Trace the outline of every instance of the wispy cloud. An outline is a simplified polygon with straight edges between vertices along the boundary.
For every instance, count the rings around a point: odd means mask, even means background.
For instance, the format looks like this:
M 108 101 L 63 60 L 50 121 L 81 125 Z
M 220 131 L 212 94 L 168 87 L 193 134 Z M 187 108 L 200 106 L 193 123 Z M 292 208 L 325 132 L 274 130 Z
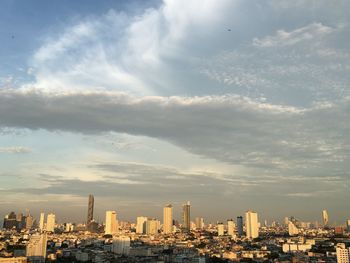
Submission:
M 33 151 L 29 148 L 17 146 L 13 147 L 0 147 L 0 153 L 18 154 L 23 154 L 32 152 Z

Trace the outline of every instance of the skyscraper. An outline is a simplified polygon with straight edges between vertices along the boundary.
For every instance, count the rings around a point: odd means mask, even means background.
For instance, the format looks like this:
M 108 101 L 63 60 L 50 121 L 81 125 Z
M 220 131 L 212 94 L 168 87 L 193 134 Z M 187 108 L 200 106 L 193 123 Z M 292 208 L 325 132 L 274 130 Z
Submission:
M 291 221 L 289 221 L 288 224 L 288 232 L 290 236 L 298 235 L 299 234 L 299 230 L 295 224 Z
M 218 236 L 223 236 L 225 232 L 224 224 L 222 223 L 218 223 L 217 226 Z
M 184 231 L 190 231 L 190 203 L 189 201 L 185 204 L 183 204 L 183 226 L 182 226 Z
M 229 236 L 234 237 L 235 235 L 235 224 L 233 220 L 232 219 L 228 219 L 230 220 L 227 220 L 227 232 L 229 233 L 227 233 Z
M 350 248 L 346 248 L 344 243 L 338 243 L 336 247 L 337 263 L 348 263 L 350 262 L 349 253 Z
M 106 211 L 106 217 L 105 230 L 105 234 L 114 234 L 118 232 L 118 226 L 117 215 L 115 211 Z
M 322 213 L 323 222 L 324 226 L 327 226 L 329 221 L 328 213 L 327 210 L 323 210 Z
M 237 232 L 239 236 L 242 236 L 243 234 L 243 218 L 242 216 L 238 216 L 237 219 Z
M 47 241 L 47 237 L 46 233 L 42 233 L 44 234 L 35 234 L 31 236 L 26 248 L 26 256 L 30 262 L 40 263 L 44 263 L 45 261 L 46 255 Z
M 196 217 L 195 222 L 197 230 L 198 229 L 203 229 L 204 227 L 204 219 L 200 217 Z
M 247 211 L 245 215 L 246 217 L 246 237 L 250 239 L 253 239 L 258 237 L 259 235 L 258 216 L 258 214 L 257 213 L 250 210 L 248 211 Z
M 89 225 L 93 220 L 94 204 L 94 196 L 90 194 L 89 196 L 88 203 L 88 208 L 87 221 L 87 225 Z
M 141 216 L 139 217 L 137 217 L 136 228 L 136 233 L 139 234 L 146 234 L 146 227 L 147 217 Z
M 159 220 L 152 218 L 148 218 L 146 224 L 146 231 L 147 235 L 154 235 L 158 234 L 158 231 L 160 223 Z
M 173 229 L 173 208 L 171 204 L 169 204 L 163 208 L 163 232 L 164 234 L 168 234 L 172 233 Z
M 47 218 L 46 231 L 50 232 L 54 232 L 55 226 L 55 214 L 51 213 L 47 215 Z
M 112 249 L 113 253 L 121 255 L 125 255 L 125 256 L 129 255 L 130 247 L 130 237 L 126 236 L 121 236 L 119 237 L 114 239 L 112 245 Z
M 43 232 L 44 228 L 45 214 L 42 212 L 40 213 L 39 228 L 41 232 L 42 230 Z

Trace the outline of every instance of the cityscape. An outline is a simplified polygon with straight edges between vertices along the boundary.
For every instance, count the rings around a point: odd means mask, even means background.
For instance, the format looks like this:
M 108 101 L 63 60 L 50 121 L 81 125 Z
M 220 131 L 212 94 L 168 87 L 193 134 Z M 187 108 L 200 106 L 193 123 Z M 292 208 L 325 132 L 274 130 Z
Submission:
M 343 263 L 350 262 L 350 0 L 0 0 L 0 263 Z
M 118 215 L 116 211 L 105 211 L 105 221 L 100 222 L 94 221 L 94 196 L 90 194 L 88 198 L 86 223 L 58 222 L 54 213 L 40 213 L 38 220 L 31 215 L 29 211 L 25 214 L 12 212 L 5 216 L 0 238 L 0 262 L 11 262 L 20 263 L 33 262 L 37 263 L 50 262 L 177 262 L 279 262 L 349 262 L 350 249 L 346 247 L 350 244 L 350 219 L 338 226 L 329 226 L 329 216 L 327 210 L 322 210 L 322 222 L 303 222 L 292 216 L 286 217 L 283 222 L 261 222 L 257 212 L 248 209 L 244 215 L 239 215 L 234 219 L 229 219 L 221 222 L 207 223 L 203 217 L 193 217 L 191 213 L 191 205 L 189 201 L 182 204 L 182 219 L 173 218 L 173 210 L 178 209 L 169 204 L 163 206 L 163 218 L 159 219 L 145 216 L 138 216 L 134 222 L 125 222 L 118 220 Z

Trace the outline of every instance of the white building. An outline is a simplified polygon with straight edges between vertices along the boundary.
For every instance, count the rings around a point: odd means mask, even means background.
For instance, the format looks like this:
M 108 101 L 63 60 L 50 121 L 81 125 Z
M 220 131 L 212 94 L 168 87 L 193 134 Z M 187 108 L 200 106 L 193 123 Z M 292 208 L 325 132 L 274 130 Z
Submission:
M 169 204 L 163 208 L 163 233 L 165 234 L 169 234 L 173 232 L 173 208 L 171 204 Z
M 233 220 L 231 219 L 229 220 L 227 220 L 227 234 L 232 237 L 235 237 L 235 224 Z
M 288 224 L 288 230 L 289 236 L 294 236 L 299 234 L 299 230 L 296 226 L 292 221 L 289 221 Z
M 218 236 L 223 236 L 225 234 L 225 230 L 224 225 L 223 223 L 218 223 L 217 226 Z
M 47 218 L 46 231 L 50 232 L 54 232 L 56 222 L 55 221 L 55 214 L 51 213 L 47 215 Z
M 139 217 L 137 217 L 136 229 L 136 233 L 139 234 L 146 234 L 146 227 L 147 217 L 141 216 Z
M 47 241 L 47 237 L 46 233 L 42 233 L 44 234 L 35 234 L 31 236 L 28 243 L 26 247 L 26 256 L 31 263 L 44 263 L 45 261 L 46 255 Z
M 105 230 L 105 234 L 109 234 L 112 235 L 117 233 L 118 232 L 118 228 L 117 213 L 114 211 L 106 211 L 106 215 Z
M 121 236 L 113 240 L 112 248 L 112 252 L 116 254 L 123 255 L 129 255 L 130 249 L 130 237 L 125 236 Z
M 337 263 L 348 263 L 350 262 L 349 257 L 349 252 L 350 248 L 346 248 L 344 243 L 338 243 L 336 247 Z
M 259 230 L 258 215 L 257 213 L 250 210 L 248 211 L 247 211 L 245 215 L 246 217 L 246 237 L 250 239 L 253 239 L 258 237 L 259 235 Z
M 148 218 L 146 224 L 146 231 L 147 235 L 154 235 L 158 234 L 159 226 L 160 224 L 159 220 L 151 218 Z
M 40 231 L 44 231 L 44 225 L 45 219 L 45 215 L 42 211 L 40 214 L 39 227 Z

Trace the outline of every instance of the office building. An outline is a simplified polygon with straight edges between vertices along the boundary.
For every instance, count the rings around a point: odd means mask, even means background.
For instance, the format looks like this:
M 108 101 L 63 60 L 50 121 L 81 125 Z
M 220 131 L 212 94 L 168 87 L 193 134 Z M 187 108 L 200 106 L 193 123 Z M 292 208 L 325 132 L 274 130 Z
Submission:
M 117 233 L 118 231 L 118 226 L 117 215 L 115 211 L 106 211 L 106 215 L 105 230 L 105 234 L 109 234 L 112 235 Z
M 196 228 L 199 229 L 203 229 L 204 227 L 204 219 L 200 217 L 196 217 L 195 222 Z
M 169 204 L 163 208 L 163 233 L 165 234 L 169 234 L 173 232 L 173 208 L 171 204 Z
M 146 234 L 146 227 L 147 217 L 141 216 L 139 217 L 137 217 L 136 228 L 136 233 L 139 234 Z
M 40 231 L 44 231 L 45 214 L 42 212 L 40 213 L 39 226 Z
M 148 218 L 146 224 L 146 234 L 149 235 L 154 235 L 158 234 L 159 226 L 160 224 L 158 220 L 153 218 Z
M 28 231 L 29 230 L 32 228 L 33 224 L 33 217 L 29 214 L 28 214 L 25 219 L 25 227 Z
M 248 211 L 247 211 L 245 215 L 246 217 L 246 237 L 250 239 L 253 239 L 258 237 L 259 235 L 259 230 L 258 215 L 257 213 L 250 210 Z
M 46 255 L 47 241 L 47 237 L 46 233 L 42 233 L 44 234 L 35 234 L 31 236 L 28 243 L 26 247 L 26 256 L 31 263 L 44 263 L 45 261 Z
M 47 215 L 46 231 L 50 232 L 54 232 L 56 222 L 55 219 L 55 214 L 51 213 Z
M 183 204 L 183 214 L 182 212 L 183 218 L 183 223 L 182 227 L 184 231 L 190 231 L 191 222 L 190 221 L 190 203 L 189 201 L 185 204 Z
M 288 230 L 289 236 L 294 236 L 299 234 L 299 230 L 295 224 L 296 223 L 294 223 L 291 221 L 289 221 L 288 224 Z
M 88 203 L 88 208 L 87 221 L 87 225 L 88 225 L 93 221 L 94 205 L 94 196 L 90 194 L 89 196 Z
M 237 219 L 237 232 L 238 236 L 243 236 L 243 218 L 242 216 L 238 216 Z

